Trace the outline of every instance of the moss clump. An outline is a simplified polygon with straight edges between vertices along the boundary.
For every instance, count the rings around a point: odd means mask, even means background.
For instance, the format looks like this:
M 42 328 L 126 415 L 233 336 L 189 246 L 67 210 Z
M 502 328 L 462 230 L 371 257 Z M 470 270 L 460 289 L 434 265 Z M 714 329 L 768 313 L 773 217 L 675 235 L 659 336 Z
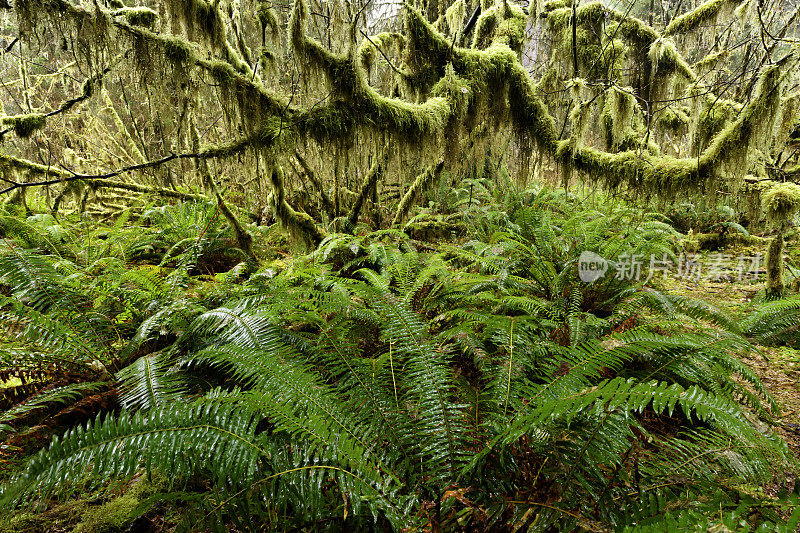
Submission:
M 10 533 L 24 533 L 50 531 L 70 531 L 85 512 L 87 506 L 84 500 L 72 500 L 42 512 L 19 512 L 8 518 L 0 521 L 0 530 Z
M 125 493 L 108 501 L 97 507 L 88 509 L 83 515 L 81 521 L 73 531 L 77 533 L 110 533 L 124 530 L 134 519 L 138 518 L 135 512 L 142 505 L 142 500 L 156 493 L 166 485 L 166 480 L 161 476 L 154 475 L 151 482 L 142 477 L 138 478 L 133 482 Z
M 151 29 L 154 28 L 158 19 L 158 14 L 152 9 L 145 7 L 124 7 L 113 12 L 113 16 L 117 17 L 121 17 L 129 24 L 133 26 L 139 26 Z
M 490 45 L 506 45 L 518 54 L 521 50 L 525 35 L 526 17 L 521 7 L 515 4 L 510 4 L 505 0 L 500 0 L 488 10 L 481 14 L 476 24 L 472 48 L 481 50 L 486 48 Z
M 461 236 L 467 233 L 467 226 L 464 222 L 459 220 L 453 221 L 441 215 L 434 216 L 419 216 L 410 221 L 404 226 L 403 231 L 413 239 L 416 240 L 430 242 L 440 242 L 444 240 L 452 239 L 455 236 Z
M 766 286 L 766 291 L 768 295 L 774 297 L 782 295 L 786 291 L 786 286 L 784 272 L 784 260 L 783 256 L 784 250 L 784 231 L 779 231 L 770 243 L 767 249 L 765 263 L 767 277 Z
M 208 71 L 214 77 L 216 81 L 222 85 L 230 85 L 236 78 L 236 72 L 232 66 L 228 63 L 223 61 L 211 61 Z
M 779 226 L 790 223 L 791 219 L 800 209 L 800 185 L 792 183 L 780 183 L 771 187 L 762 197 L 762 209 L 766 216 L 768 225 Z
M 657 124 L 663 129 L 676 130 L 680 130 L 686 127 L 690 122 L 690 117 L 682 110 L 671 106 L 660 111 L 656 117 Z
M 543 11 L 545 14 L 558 9 L 562 9 L 566 7 L 566 0 L 547 0 L 543 6 Z
M 36 131 L 44 127 L 46 120 L 46 115 L 39 113 L 33 113 L 29 114 L 2 117 L 2 124 L 8 126 L 13 129 L 16 134 L 21 138 L 28 138 Z
M 193 55 L 191 45 L 186 41 L 177 37 L 164 37 L 163 44 L 164 57 L 177 64 L 184 64 L 189 62 Z

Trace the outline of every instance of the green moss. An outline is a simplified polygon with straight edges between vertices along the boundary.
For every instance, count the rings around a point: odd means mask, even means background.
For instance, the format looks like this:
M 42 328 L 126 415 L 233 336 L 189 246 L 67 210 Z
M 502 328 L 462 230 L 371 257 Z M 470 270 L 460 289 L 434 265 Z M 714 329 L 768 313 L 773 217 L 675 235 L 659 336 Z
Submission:
M 784 272 L 784 260 L 783 256 L 784 250 L 784 231 L 781 229 L 771 242 L 767 249 L 765 260 L 765 265 L 767 277 L 766 290 L 767 294 L 774 297 L 782 295 L 786 291 L 786 286 Z
M 701 26 L 709 23 L 727 6 L 731 6 L 739 4 L 742 0 L 709 0 L 693 10 L 682 15 L 672 20 L 665 30 L 664 35 L 669 36 L 693 31 Z
M 0 528 L 4 531 L 10 533 L 36 533 L 48 531 L 70 531 L 86 511 L 87 505 L 84 500 L 72 500 L 41 512 L 20 512 L 0 521 Z
M 720 103 L 713 104 L 701 110 L 696 118 L 697 122 L 695 133 L 695 153 L 698 153 L 706 148 L 714 137 L 725 128 L 731 118 L 735 115 L 730 108 Z
M 566 0 L 549 0 L 544 3 L 543 7 L 543 11 L 545 14 L 558 9 L 562 9 L 566 7 Z
M 124 7 L 113 12 L 113 16 L 118 17 L 122 17 L 129 25 L 145 27 L 152 29 L 158 20 L 158 14 L 153 10 L 147 7 Z
M 573 51 L 577 52 L 578 68 L 581 76 L 589 80 L 621 80 L 621 74 L 629 55 L 629 47 L 620 37 L 619 24 L 612 23 L 613 27 L 603 28 L 612 11 L 599 2 L 592 2 L 577 8 L 576 15 L 578 26 L 575 33 L 576 43 L 573 49 L 571 25 L 572 9 L 567 7 L 546 14 L 548 27 L 556 42 L 553 59 L 559 64 L 572 64 Z
M 223 21 L 216 2 L 210 3 L 205 0 L 169 0 L 166 4 L 174 20 L 180 20 L 186 28 L 187 36 L 190 40 L 203 40 L 209 43 L 213 48 L 224 49 L 226 33 Z
M 730 50 L 724 50 L 709 54 L 704 57 L 693 66 L 694 70 L 700 73 L 705 73 L 715 69 L 718 63 L 727 58 L 730 54 Z
M 651 83 L 656 83 L 662 81 L 666 82 L 670 80 L 669 76 L 676 73 L 680 74 L 689 79 L 694 79 L 695 75 L 688 63 L 681 57 L 673 40 L 668 38 L 660 38 L 652 43 L 648 52 L 648 57 L 651 63 L 652 72 L 651 79 Z
M 41 113 L 33 113 L 29 114 L 2 117 L 2 124 L 11 128 L 21 138 L 28 138 L 36 131 L 44 127 L 46 120 L 46 115 Z
M 768 224 L 776 226 L 781 226 L 788 223 L 800 209 L 800 185 L 792 183 L 779 183 L 774 185 L 762 195 L 762 209 L 766 216 Z
M 275 165 L 270 175 L 272 188 L 268 202 L 276 218 L 284 229 L 290 234 L 295 242 L 303 244 L 310 249 L 314 248 L 323 240 L 324 235 L 313 220 L 307 213 L 295 211 L 287 202 L 285 198 L 284 175 L 280 166 Z
M 656 116 L 656 121 L 660 128 L 676 131 L 685 128 L 689 125 L 691 119 L 689 117 L 683 110 L 673 107 L 668 107 L 660 111 Z
M 754 95 L 750 102 L 742 109 L 737 118 L 716 135 L 706 150 L 699 156 L 700 172 L 735 182 L 742 180 L 747 170 L 747 155 L 770 138 L 780 106 L 781 98 L 781 86 L 786 75 L 778 64 L 765 68 L 760 78 Z
M 388 55 L 392 53 L 396 55 L 400 55 L 404 49 L 406 44 L 405 36 L 399 33 L 389 32 L 382 32 L 363 40 L 360 44 L 356 54 L 359 60 L 360 65 L 368 74 L 372 69 L 372 67 L 378 59 L 380 55 L 376 47 L 379 47 L 382 51 Z
M 523 11 L 518 5 L 509 3 L 505 0 L 498 0 L 490 9 L 483 12 L 476 23 L 472 49 L 486 49 L 490 44 L 507 46 L 517 53 L 521 51 L 525 36 L 526 17 Z
M 391 225 L 398 225 L 407 215 L 409 210 L 418 197 L 434 182 L 438 180 L 444 167 L 444 163 L 440 161 L 437 165 L 429 167 L 416 178 L 409 189 L 400 201 Z
M 668 197 L 689 191 L 701 191 L 711 180 L 698 173 L 697 161 L 692 159 L 679 159 L 669 156 L 651 156 L 634 149 L 614 154 L 587 147 L 583 147 L 573 153 L 566 142 L 562 140 L 556 153 L 556 158 L 564 164 L 573 167 L 597 182 L 612 190 L 626 187 L 632 192 L 643 195 L 660 195 Z
M 264 0 L 259 0 L 257 12 L 257 17 L 261 26 L 262 34 L 262 45 L 269 41 L 274 45 L 278 44 L 282 30 L 280 22 L 271 7 L 271 3 Z
M 181 64 L 188 63 L 193 56 L 192 49 L 190 43 L 185 40 L 178 37 L 169 36 L 165 36 L 162 44 L 165 58 L 175 63 Z
M 236 72 L 232 66 L 228 63 L 223 61 L 210 61 L 208 72 L 216 79 L 214 80 L 223 85 L 229 85 L 237 78 Z
M 142 500 L 154 494 L 167 485 L 166 479 L 161 476 L 154 475 L 152 481 L 147 481 L 144 477 L 140 477 L 131 484 L 125 493 L 106 502 L 99 506 L 87 509 L 83 515 L 81 521 L 73 531 L 77 533 L 112 533 L 121 531 L 133 520 L 138 517 L 135 512 L 141 507 Z
M 636 103 L 632 88 L 621 88 L 613 86 L 604 92 L 604 102 L 600 117 L 602 127 L 602 131 L 606 144 L 606 149 L 610 151 L 615 151 L 620 145 L 624 137 L 624 133 L 631 128 L 632 123 L 633 113 L 636 108 Z
M 463 117 L 469 106 L 472 95 L 472 89 L 468 81 L 456 75 L 454 71 L 453 67 L 450 63 L 446 68 L 445 74 L 433 88 L 431 94 L 436 97 L 442 97 L 452 104 L 454 116 Z
M 436 216 L 418 216 L 404 226 L 403 231 L 413 239 L 428 242 L 439 242 L 452 240 L 454 236 L 461 236 L 467 234 L 467 227 L 463 220 L 449 220 L 440 214 Z
M 465 15 L 466 5 L 465 0 L 455 0 L 447 9 L 445 12 L 445 20 L 447 21 L 449 32 L 452 35 L 460 34 L 463 26 Z

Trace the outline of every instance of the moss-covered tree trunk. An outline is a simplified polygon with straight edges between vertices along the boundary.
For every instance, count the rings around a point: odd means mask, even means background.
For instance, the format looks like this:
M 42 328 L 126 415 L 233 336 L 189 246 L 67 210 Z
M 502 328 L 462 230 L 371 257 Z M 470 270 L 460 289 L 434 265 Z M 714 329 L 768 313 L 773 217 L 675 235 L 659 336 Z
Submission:
M 784 263 L 783 259 L 784 245 L 784 238 L 786 226 L 784 223 L 780 228 L 768 247 L 766 258 L 766 264 L 767 282 L 766 291 L 768 296 L 780 296 L 785 292 Z

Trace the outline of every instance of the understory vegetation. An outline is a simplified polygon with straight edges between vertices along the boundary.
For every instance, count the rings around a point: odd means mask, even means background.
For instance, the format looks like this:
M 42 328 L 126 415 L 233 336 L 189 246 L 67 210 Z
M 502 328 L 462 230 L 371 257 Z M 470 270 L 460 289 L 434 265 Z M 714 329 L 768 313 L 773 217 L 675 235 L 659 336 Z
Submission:
M 658 531 L 720 527 L 792 531 L 800 518 L 794 480 L 798 459 L 770 426 L 781 411 L 772 395 L 740 357 L 764 343 L 794 343 L 800 306 L 795 298 L 751 303 L 743 319 L 705 302 L 666 290 L 668 279 L 658 276 L 651 284 L 610 274 L 590 284 L 579 280 L 577 262 L 582 250 L 613 258 L 624 253 L 677 259 L 687 240 L 662 216 L 600 196 L 584 197 L 542 187 L 500 197 L 477 194 L 459 216 L 482 221 L 456 239 L 436 244 L 410 238 L 413 228 L 330 235 L 313 254 L 275 258 L 247 276 L 245 256 L 234 248 L 219 249 L 230 238 L 212 203 L 180 203 L 150 209 L 137 221 L 124 218 L 112 226 L 89 226 L 75 219 L 3 214 L 0 259 L 4 378 L 3 453 L 5 467 L 2 505 L 21 510 L 6 520 L 4 529 L 29 532 L 60 519 L 82 531 L 115 531 L 143 517 L 183 530 L 340 529 L 486 529 Z M 280 249 L 280 234 L 266 228 L 255 240 L 258 253 Z
M 0 530 L 17 532 L 254 531 L 623 531 L 800 531 L 800 295 L 800 5 L 797 0 L 410 0 L 398 3 L 371 0 L 12 0 L 0 5 Z

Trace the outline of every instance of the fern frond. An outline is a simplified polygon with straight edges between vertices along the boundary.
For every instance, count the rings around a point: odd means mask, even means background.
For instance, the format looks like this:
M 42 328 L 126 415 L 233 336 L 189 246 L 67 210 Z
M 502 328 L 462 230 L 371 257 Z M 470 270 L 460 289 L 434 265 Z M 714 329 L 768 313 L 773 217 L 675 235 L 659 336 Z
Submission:
M 63 437 L 54 439 L 50 447 L 32 458 L 23 472 L 4 487 L 0 500 L 0 507 L 8 508 L 21 502 L 27 495 L 36 492 L 42 495 L 79 490 L 86 480 L 103 481 L 120 476 L 130 476 L 141 468 L 169 472 L 173 476 L 187 476 L 202 468 L 209 470 L 213 479 L 222 487 L 230 483 L 236 485 L 252 479 L 263 451 L 254 435 L 257 420 L 250 414 L 231 406 L 207 403 L 197 405 L 173 404 L 157 410 L 141 411 L 134 414 L 123 412 L 117 417 L 110 415 L 96 420 L 85 428 L 77 428 L 69 431 Z
M 119 390 L 120 403 L 128 410 L 162 407 L 181 398 L 185 388 L 179 375 L 171 371 L 171 365 L 163 354 L 160 353 L 141 357 L 117 373 L 117 378 L 119 382 Z

